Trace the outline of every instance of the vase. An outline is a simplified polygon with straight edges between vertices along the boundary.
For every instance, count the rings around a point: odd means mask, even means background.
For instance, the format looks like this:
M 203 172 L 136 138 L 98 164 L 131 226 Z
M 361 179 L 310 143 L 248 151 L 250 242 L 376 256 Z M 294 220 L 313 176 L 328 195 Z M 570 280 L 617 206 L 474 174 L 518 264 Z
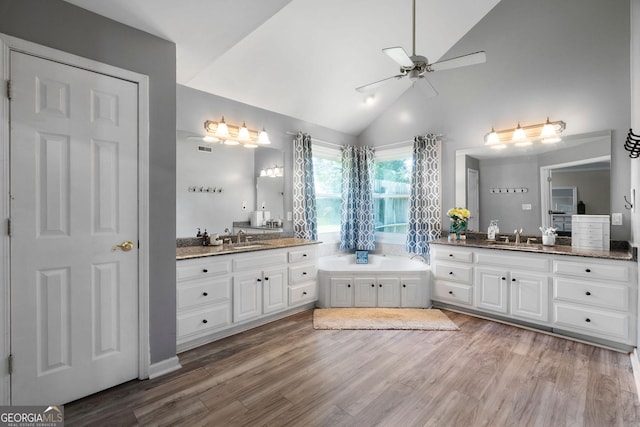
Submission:
M 456 240 L 461 240 L 461 233 L 465 232 L 467 229 L 467 222 L 465 221 L 452 221 L 450 225 L 450 231 L 449 229 L 450 234 L 455 234 L 456 238 Z

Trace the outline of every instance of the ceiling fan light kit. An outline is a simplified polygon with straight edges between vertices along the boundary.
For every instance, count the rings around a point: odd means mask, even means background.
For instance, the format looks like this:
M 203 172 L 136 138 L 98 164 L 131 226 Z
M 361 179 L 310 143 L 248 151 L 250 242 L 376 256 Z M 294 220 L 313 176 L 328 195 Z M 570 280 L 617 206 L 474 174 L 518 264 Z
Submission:
M 506 129 L 497 131 L 492 127 L 491 131 L 484 136 L 485 144 L 495 149 L 501 149 L 506 148 L 508 144 L 512 144 L 516 146 L 526 146 L 531 145 L 535 142 L 540 142 L 544 144 L 550 144 L 562 141 L 560 135 L 565 129 L 567 124 L 563 121 L 550 121 L 548 117 L 546 122 L 527 126 L 521 126 L 519 122 L 516 128 Z
M 483 63 L 486 62 L 486 55 L 484 51 L 476 52 L 433 63 L 430 63 L 426 57 L 420 55 L 416 55 L 416 16 L 415 9 L 416 5 L 415 0 L 412 1 L 412 7 L 413 30 L 412 34 L 413 48 L 411 57 L 402 47 L 397 46 L 381 49 L 385 54 L 400 66 L 400 74 L 393 76 L 355 88 L 360 92 L 366 92 L 374 90 L 383 84 L 391 80 L 395 80 L 407 77 L 414 82 L 414 86 L 419 82 L 423 81 L 420 88 L 428 96 L 435 96 L 437 92 L 426 79 L 425 75 L 429 72 L 445 70 L 460 67 Z
M 271 143 L 264 126 L 260 132 L 253 130 L 247 128 L 244 120 L 241 127 L 236 126 L 226 123 L 223 115 L 219 123 L 210 120 L 204 121 L 204 127 L 207 134 L 202 139 L 206 142 L 212 143 L 221 142 L 226 145 L 242 145 L 247 148 L 255 148 L 261 145 L 267 145 Z

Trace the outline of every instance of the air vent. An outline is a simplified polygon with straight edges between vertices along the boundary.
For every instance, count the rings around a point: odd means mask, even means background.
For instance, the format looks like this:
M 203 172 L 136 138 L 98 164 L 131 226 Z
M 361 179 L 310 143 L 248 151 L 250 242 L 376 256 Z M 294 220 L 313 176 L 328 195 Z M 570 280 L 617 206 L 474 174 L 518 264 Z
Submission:
M 204 146 L 198 146 L 197 148 L 199 152 L 211 153 L 212 151 L 212 147 Z

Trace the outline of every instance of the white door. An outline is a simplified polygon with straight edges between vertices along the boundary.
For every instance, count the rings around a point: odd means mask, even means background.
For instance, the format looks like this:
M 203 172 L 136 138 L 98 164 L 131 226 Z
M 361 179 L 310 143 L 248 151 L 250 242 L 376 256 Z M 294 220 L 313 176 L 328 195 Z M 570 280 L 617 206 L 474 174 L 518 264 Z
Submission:
M 506 271 L 487 268 L 476 268 L 475 288 L 475 305 L 480 308 L 505 313 L 508 311 L 508 295 L 507 297 L 508 284 L 507 280 L 508 276 L 508 272 Z
M 549 320 L 548 312 L 549 308 L 549 301 L 548 297 L 549 291 L 549 281 L 548 277 L 541 275 L 518 273 L 513 272 L 511 276 L 511 314 L 515 316 L 546 322 Z
M 137 187 L 138 111 L 137 84 L 29 55 L 12 51 L 10 56 L 12 95 L 10 103 L 11 246 L 11 351 L 14 361 L 11 382 L 11 403 L 15 405 L 32 404 L 61 404 L 138 377 L 138 236 Z M 127 241 L 133 242 L 133 246 L 113 251 L 113 247 Z
M 257 277 L 260 273 L 257 272 L 233 277 L 233 322 L 239 322 L 257 317 L 262 314 L 262 290 L 261 285 L 262 279 Z
M 268 271 L 264 271 L 262 284 L 263 286 L 263 314 L 269 313 L 283 309 L 286 307 L 286 285 L 287 281 L 286 270 L 282 269 L 276 269 Z
M 400 282 L 399 278 L 378 278 L 378 307 L 400 307 Z
M 473 231 L 479 231 L 479 174 L 477 170 L 471 169 L 467 169 L 468 178 L 467 179 L 468 184 L 467 193 L 467 208 L 471 214 L 469 221 L 469 229 Z
M 353 282 L 354 288 L 354 307 L 377 307 L 377 297 L 378 293 L 376 284 L 377 282 L 375 277 L 356 277 Z

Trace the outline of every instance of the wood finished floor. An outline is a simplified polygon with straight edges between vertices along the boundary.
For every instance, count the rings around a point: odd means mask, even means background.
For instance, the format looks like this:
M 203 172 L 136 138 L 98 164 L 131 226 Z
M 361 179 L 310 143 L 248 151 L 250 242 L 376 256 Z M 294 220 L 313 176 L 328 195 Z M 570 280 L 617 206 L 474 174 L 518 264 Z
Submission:
M 65 426 L 89 425 L 146 426 L 359 426 L 640 426 L 640 409 L 628 355 L 452 312 L 444 311 L 462 330 L 454 332 L 418 331 L 318 331 L 312 329 L 312 313 L 308 311 L 179 355 L 183 369 L 155 380 L 131 382 L 65 405 Z

